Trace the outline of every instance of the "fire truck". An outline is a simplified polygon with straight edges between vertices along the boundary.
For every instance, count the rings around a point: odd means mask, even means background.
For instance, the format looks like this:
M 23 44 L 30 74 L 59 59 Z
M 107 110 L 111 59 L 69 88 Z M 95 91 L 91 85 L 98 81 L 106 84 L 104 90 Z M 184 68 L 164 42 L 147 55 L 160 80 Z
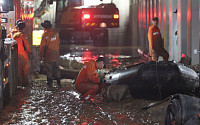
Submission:
M 84 45 L 91 44 L 97 46 L 107 46 L 108 44 L 108 28 L 118 28 L 119 26 L 119 11 L 115 4 L 114 3 L 110 3 L 108 4 L 103 4 L 85 7 L 86 6 L 72 7 L 68 7 L 64 8 L 63 12 L 61 13 L 60 18 L 58 18 L 56 27 L 60 28 L 60 32 L 61 44 L 79 44 Z
M 5 103 L 6 105 L 9 100 L 9 99 L 14 93 L 17 87 L 18 81 L 18 49 L 17 42 L 14 40 L 10 39 L 6 39 L 6 29 L 5 27 L 0 25 L 0 113 Z M 10 22 L 6 21 L 9 19 L 7 18 L 2 18 L 2 14 L 5 14 L 9 12 L 9 11 L 13 11 L 12 5 L 13 5 L 12 3 L 8 4 L 3 3 L 6 5 L 2 5 L 3 10 L 0 11 L 1 17 L 1 23 L 5 25 Z M 8 24 L 7 26 L 9 26 Z

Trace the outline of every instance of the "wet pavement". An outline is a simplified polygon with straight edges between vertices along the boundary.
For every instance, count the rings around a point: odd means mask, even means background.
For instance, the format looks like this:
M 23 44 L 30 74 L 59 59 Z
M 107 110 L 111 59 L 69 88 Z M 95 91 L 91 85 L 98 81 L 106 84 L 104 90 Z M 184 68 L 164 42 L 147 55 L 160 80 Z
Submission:
M 100 93 L 91 101 L 86 102 L 79 100 L 79 95 L 74 88 L 74 80 L 70 79 L 61 79 L 62 88 L 58 88 L 55 81 L 52 91 L 47 88 L 45 79 L 44 75 L 39 75 L 39 78 L 34 78 L 32 84 L 25 88 L 18 88 L 16 92 L 13 96 L 8 105 L 4 107 L 0 117 L 0 124 L 6 125 L 9 124 L 24 124 L 29 125 L 36 124 L 43 125 L 50 124 L 48 125 L 59 124 L 63 124 L 72 125 L 76 124 L 84 125 L 88 124 L 89 125 L 109 125 L 113 124 L 122 125 L 160 125 L 164 124 L 164 120 L 166 107 L 167 103 L 163 103 L 157 106 L 152 107 L 147 110 L 141 109 L 151 103 L 157 101 L 140 99 L 141 98 L 135 99 L 129 95 L 123 100 L 119 102 L 113 101 L 103 101 Z
M 53 90 L 49 90 L 46 85 L 46 78 L 43 74 L 38 74 L 38 78 L 32 78 L 32 84 L 25 88 L 18 88 L 16 92 L 13 96 L 8 104 L 4 108 L 0 116 L 0 124 L 7 125 L 7 124 L 30 125 L 52 125 L 56 124 L 79 125 L 144 125 L 164 125 L 165 112 L 167 107 L 167 102 L 162 103 L 156 106 L 150 108 L 146 110 L 141 109 L 151 103 L 159 102 L 152 100 L 147 100 L 140 98 L 132 98 L 130 94 L 123 100 L 118 102 L 114 101 L 104 101 L 101 94 L 96 95 L 92 101 L 84 102 L 79 99 L 79 93 L 75 90 L 74 85 L 74 79 L 61 79 L 62 88 L 58 88 L 55 80 Z M 81 63 L 90 59 L 95 59 L 98 55 L 102 55 L 106 57 L 108 61 L 107 68 L 114 68 L 118 66 L 129 65 L 138 64 L 136 63 L 146 61 L 146 59 L 142 57 L 133 57 L 132 52 L 137 50 L 134 48 L 121 48 L 121 50 L 110 48 L 109 49 L 105 48 L 105 50 L 100 52 L 95 49 L 79 48 L 75 47 L 75 53 L 68 54 L 64 54 L 62 58 L 70 60 L 76 60 Z M 77 49 L 83 50 L 78 52 Z

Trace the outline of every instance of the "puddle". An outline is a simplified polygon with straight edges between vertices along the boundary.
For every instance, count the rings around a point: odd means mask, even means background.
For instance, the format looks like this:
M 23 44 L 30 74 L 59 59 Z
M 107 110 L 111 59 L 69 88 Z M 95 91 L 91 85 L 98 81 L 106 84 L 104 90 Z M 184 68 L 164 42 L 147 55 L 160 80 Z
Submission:
M 152 110 L 153 112 L 150 112 L 150 110 L 142 110 L 141 108 L 147 105 L 152 102 L 147 100 L 139 99 L 134 99 L 129 95 L 126 99 L 118 102 L 111 101 L 107 102 L 101 100 L 102 98 L 100 94 L 95 97 L 91 102 L 84 102 L 79 100 L 79 94 L 75 90 L 72 83 L 73 80 L 65 79 L 61 81 L 63 88 L 58 88 L 54 82 L 54 88 L 50 91 L 47 89 L 45 81 L 41 79 L 42 75 L 41 74 L 40 79 L 35 79 L 32 85 L 23 89 L 17 89 L 17 93 L 13 96 L 8 105 L 3 110 L 0 118 L 1 124 L 47 124 L 79 124 L 83 125 L 104 124 L 112 125 L 119 124 L 129 124 L 136 125 L 145 124 L 150 125 L 154 124 L 158 125 L 161 124 L 155 121 L 163 122 L 163 118 L 157 118 L 153 117 L 155 111 L 156 114 L 163 112 L 159 108 Z M 155 115 L 159 117 L 161 116 Z

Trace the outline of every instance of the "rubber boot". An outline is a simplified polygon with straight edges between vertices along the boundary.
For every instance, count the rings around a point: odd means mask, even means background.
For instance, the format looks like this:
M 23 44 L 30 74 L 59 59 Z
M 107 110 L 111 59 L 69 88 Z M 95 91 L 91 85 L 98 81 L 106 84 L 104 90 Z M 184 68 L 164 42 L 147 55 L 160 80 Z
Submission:
M 62 87 L 60 82 L 60 78 L 56 78 L 58 87 Z
M 53 87 L 52 82 L 53 84 L 53 79 L 51 78 L 47 78 L 47 86 L 51 88 Z

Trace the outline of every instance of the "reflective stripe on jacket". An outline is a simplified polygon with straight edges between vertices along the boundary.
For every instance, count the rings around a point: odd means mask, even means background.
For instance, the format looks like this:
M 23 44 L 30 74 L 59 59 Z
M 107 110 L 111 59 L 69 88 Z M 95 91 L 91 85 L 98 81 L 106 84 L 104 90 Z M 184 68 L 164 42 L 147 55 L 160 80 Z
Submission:
M 24 32 L 18 31 L 18 32 L 14 34 L 13 39 L 15 39 L 17 41 L 18 45 L 18 53 L 32 53 L 28 40 L 26 34 Z
M 159 28 L 154 26 L 155 25 L 153 25 L 149 27 L 148 35 L 149 45 L 149 51 L 154 50 L 158 50 L 163 48 L 163 46 L 161 34 Z
M 98 84 L 100 83 L 100 79 L 101 78 L 97 77 L 98 73 L 98 69 L 97 66 L 96 61 L 92 60 L 87 61 L 89 62 L 85 62 L 83 67 L 79 73 L 79 74 L 76 81 L 76 86 L 77 86 L 82 83 L 92 82 L 93 83 Z
M 40 46 L 40 51 L 39 53 L 40 59 L 41 61 L 42 57 L 44 58 L 44 62 L 59 62 L 60 55 L 59 50 L 60 40 L 58 32 L 51 28 L 49 29 L 48 29 L 42 34 L 42 38 Z

